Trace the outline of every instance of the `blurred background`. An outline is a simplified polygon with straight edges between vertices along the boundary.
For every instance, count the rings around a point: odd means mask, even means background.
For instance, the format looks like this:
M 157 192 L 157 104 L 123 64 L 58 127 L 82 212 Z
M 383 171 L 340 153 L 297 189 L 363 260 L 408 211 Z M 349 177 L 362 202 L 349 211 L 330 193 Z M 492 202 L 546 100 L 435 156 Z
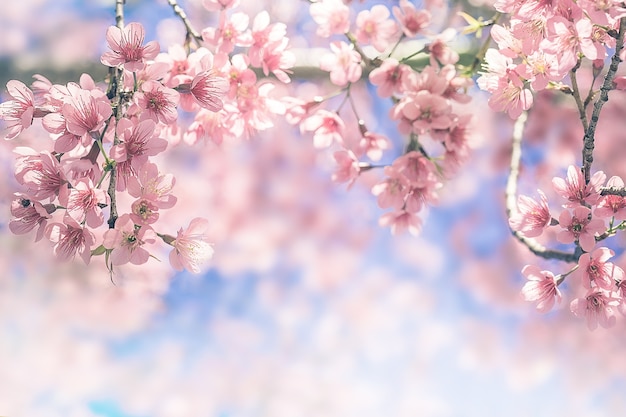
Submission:
M 112 280 L 99 259 L 90 265 L 54 263 L 48 241 L 33 243 L 33 235 L 15 236 L 8 231 L 11 198 L 18 186 L 13 176 L 13 147 L 48 140 L 35 125 L 16 140 L 0 142 L 0 306 L 0 417 L 177 417 L 181 416 L 266 417 L 604 416 L 626 411 L 623 318 L 614 329 L 589 332 L 585 323 L 569 314 L 570 293 L 553 312 L 542 316 L 520 298 L 522 266 L 531 262 L 562 273 L 563 265 L 541 262 L 512 240 L 504 213 L 503 198 L 511 128 L 510 120 L 492 114 L 477 91 L 471 107 L 480 126 L 474 139 L 474 157 L 443 190 L 440 204 L 427 212 L 421 236 L 391 236 L 389 229 L 378 227 L 379 209 L 370 189 L 381 173 L 369 173 L 350 189 L 331 182 L 331 156 L 312 147 L 311 140 L 285 124 L 247 141 L 203 146 L 178 145 L 162 162 L 178 177 L 175 191 L 185 217 L 170 218 L 173 230 L 198 214 L 209 219 L 217 253 L 204 274 L 171 273 L 166 255 L 139 268 L 122 268 Z M 20 0 L 0 4 L 0 82 L 18 78 L 28 85 L 37 72 L 57 83 L 75 82 L 84 71 L 100 82 L 107 72 L 98 60 L 105 47 L 105 29 L 114 22 L 114 1 Z M 537 186 L 550 184 L 551 172 L 562 172 L 578 155 L 566 117 L 539 112 L 533 126 L 550 125 L 551 141 L 534 140 L 525 147 L 522 193 L 532 194 Z M 126 1 L 126 22 L 139 21 L 146 27 L 147 39 L 157 39 L 163 49 L 184 39 L 184 28 L 165 1 Z M 253 15 L 267 9 L 273 21 L 286 21 L 292 45 L 298 48 L 319 47 L 325 41 L 311 37 L 315 27 L 306 12 L 307 1 L 270 2 L 242 0 L 241 9 Z M 402 151 L 404 143 L 387 116 L 391 104 L 376 100 L 370 85 L 354 90 L 369 128 L 386 133 L 396 145 L 387 157 L 389 162 Z M 322 80 L 294 79 L 289 94 L 317 94 L 332 89 Z M 215 20 L 197 1 L 180 1 L 193 22 L 203 28 Z M 471 11 L 491 16 L 481 4 L 471 4 Z M 468 5 L 447 4 L 448 12 Z M 356 9 L 370 7 L 372 1 L 355 5 Z M 619 240 L 612 243 L 622 258 Z M 547 128 L 532 132 L 546 137 Z M 598 150 L 611 156 L 610 146 Z

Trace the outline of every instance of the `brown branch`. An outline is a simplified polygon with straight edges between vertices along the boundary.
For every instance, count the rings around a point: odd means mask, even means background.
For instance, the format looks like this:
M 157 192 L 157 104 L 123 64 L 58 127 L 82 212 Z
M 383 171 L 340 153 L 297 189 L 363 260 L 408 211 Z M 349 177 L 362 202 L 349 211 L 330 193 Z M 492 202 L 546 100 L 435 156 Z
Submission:
M 602 187 L 600 191 L 600 195 L 605 196 L 609 195 L 613 195 L 622 197 L 626 197 L 626 188 L 622 187 Z
M 582 155 L 583 164 L 582 169 L 586 184 L 589 183 L 591 175 L 591 167 L 593 160 L 593 153 L 595 145 L 595 133 L 600 113 L 604 104 L 608 101 L 608 92 L 613 89 L 613 80 L 615 76 L 621 60 L 619 56 L 624 46 L 624 34 L 626 30 L 626 17 L 621 17 L 619 29 L 617 36 L 615 49 L 613 57 L 602 86 L 600 90 L 600 95 L 594 104 L 594 108 L 589 125 L 585 132 L 584 139 L 584 143 Z
M 525 111 L 515 122 L 513 133 L 510 172 L 505 191 L 507 218 L 510 218 L 512 213 L 517 209 L 517 182 L 519 177 L 521 156 L 521 144 L 525 123 L 527 119 L 527 114 Z M 572 253 L 548 249 L 544 246 L 535 240 L 524 236 L 519 232 L 511 229 L 512 234 L 534 254 L 545 259 L 555 259 L 567 262 L 576 262 L 579 256 L 578 251 Z

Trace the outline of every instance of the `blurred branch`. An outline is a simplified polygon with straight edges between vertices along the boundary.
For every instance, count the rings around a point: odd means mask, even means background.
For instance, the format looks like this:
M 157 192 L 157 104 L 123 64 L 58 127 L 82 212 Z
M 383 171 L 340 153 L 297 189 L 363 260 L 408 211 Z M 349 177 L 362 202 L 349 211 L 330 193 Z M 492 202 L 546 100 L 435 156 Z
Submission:
M 523 112 L 515 123 L 513 131 L 510 171 L 505 191 L 507 218 L 510 218 L 512 213 L 517 209 L 517 182 L 519 177 L 521 156 L 521 145 L 525 123 L 527 119 L 527 112 Z M 555 259 L 567 262 L 577 262 L 579 255 L 578 250 L 572 253 L 548 249 L 535 240 L 524 236 L 519 232 L 511 229 L 512 234 L 534 254 L 545 259 Z
M 174 12 L 182 21 L 185 26 L 188 36 L 192 37 L 197 41 L 201 41 L 202 37 L 200 33 L 193 27 L 186 14 L 184 10 L 178 4 L 177 0 L 168 0 L 168 4 L 172 7 Z

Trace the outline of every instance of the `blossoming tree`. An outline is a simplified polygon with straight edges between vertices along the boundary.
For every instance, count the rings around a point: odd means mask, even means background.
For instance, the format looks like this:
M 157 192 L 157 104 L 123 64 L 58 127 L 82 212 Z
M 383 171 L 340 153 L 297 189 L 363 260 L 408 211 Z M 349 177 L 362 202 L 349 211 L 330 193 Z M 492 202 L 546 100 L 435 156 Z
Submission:
M 19 186 L 11 205 L 10 231 L 50 241 L 53 254 L 63 261 L 79 258 L 88 265 L 101 257 L 113 277 L 121 264 L 144 265 L 168 247 L 171 267 L 197 273 L 214 252 L 209 235 L 210 221 L 196 216 L 175 227 L 163 215 L 185 205 L 176 195 L 177 172 L 166 172 L 167 160 L 185 145 L 219 146 L 242 138 L 253 141 L 259 133 L 280 134 L 277 126 L 284 122 L 294 126 L 321 152 L 332 152 L 333 181 L 368 184 L 384 213 L 378 222 L 396 235 L 406 231 L 418 235 L 424 223 L 426 208 L 436 204 L 445 181 L 453 178 L 472 156 L 471 137 L 480 134 L 480 116 L 471 109 L 475 85 L 489 93 L 488 105 L 493 111 L 506 113 L 515 122 L 511 129 L 510 173 L 506 189 L 506 209 L 513 235 L 537 257 L 556 261 L 557 274 L 530 264 L 521 271 L 530 281 L 522 287 L 523 296 L 544 313 L 563 300 L 561 285 L 575 276 L 570 307 L 575 315 L 585 317 L 590 328 L 612 326 L 626 302 L 622 267 L 609 260 L 616 252 L 604 244 L 626 227 L 624 181 L 609 162 L 605 171 L 593 170 L 594 162 L 605 163 L 596 150 L 596 135 L 603 141 L 611 119 L 602 111 L 611 91 L 626 88 L 619 73 L 626 23 L 621 2 L 495 2 L 489 21 L 459 12 L 465 22 L 458 33 L 442 25 L 443 4 L 431 1 L 419 6 L 407 0 L 393 4 L 354 5 L 340 0 L 305 1 L 318 38 L 305 47 L 322 46 L 325 52 L 309 52 L 309 62 L 301 62 L 286 33 L 292 30 L 263 11 L 252 16 L 240 10 L 240 1 L 203 0 L 203 14 L 214 19 L 210 25 L 196 28 L 205 16 L 189 16 L 175 0 L 167 1 L 186 29 L 180 43 L 166 48 L 147 38 L 143 23 L 125 21 L 125 1 L 115 1 L 115 24 L 105 31 L 106 47 L 99 60 L 109 71 L 103 81 L 84 74 L 74 82 L 54 84 L 38 73 L 30 86 L 15 79 L 6 84 L 8 99 L 0 105 L 0 116 L 5 122 L 5 139 L 16 142 L 15 178 Z M 533 164 L 522 166 L 521 150 L 529 135 L 545 143 L 570 121 L 551 127 L 534 108 L 548 104 L 567 112 L 575 108 L 578 127 L 566 126 L 579 141 L 568 148 L 578 149 L 579 157 L 572 157 L 564 179 L 561 165 L 553 168 L 551 184 L 538 190 L 539 199 L 517 193 L 520 171 L 533 171 Z M 365 87 L 370 95 L 388 103 L 388 117 L 395 125 L 395 133 L 377 131 L 360 97 Z M 327 73 L 330 83 L 324 94 L 307 94 L 299 89 L 305 70 Z M 479 37 L 474 59 L 461 60 L 458 40 Z M 47 133 L 47 140 L 18 142 L 36 121 Z M 545 155 L 560 155 L 561 149 L 548 149 Z

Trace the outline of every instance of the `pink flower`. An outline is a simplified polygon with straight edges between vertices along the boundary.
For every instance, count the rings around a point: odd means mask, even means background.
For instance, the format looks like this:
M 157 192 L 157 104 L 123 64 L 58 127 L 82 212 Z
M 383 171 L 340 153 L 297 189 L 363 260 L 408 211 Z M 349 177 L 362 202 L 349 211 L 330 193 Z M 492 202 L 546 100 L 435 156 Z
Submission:
M 127 186 L 128 193 L 133 197 L 148 200 L 156 205 L 156 207 L 163 209 L 172 208 L 178 199 L 171 193 L 175 183 L 175 177 L 171 174 L 164 175 L 159 173 L 157 165 L 147 161 L 141 168 L 136 176 L 129 178 Z
M 604 218 L 614 217 L 617 221 L 626 220 L 626 198 L 614 195 L 601 196 L 594 211 L 594 215 Z M 613 188 L 624 188 L 624 182 L 620 177 L 614 176 L 606 182 L 606 187 Z
M 329 37 L 334 34 L 343 34 L 349 31 L 350 26 L 349 15 L 349 10 L 348 6 L 344 4 L 342 0 L 321 0 L 311 4 L 310 9 L 310 13 L 314 21 L 318 24 L 317 35 L 323 37 Z
M 305 119 L 300 126 L 303 131 L 309 131 L 314 132 L 313 142 L 316 148 L 323 148 L 330 147 L 334 142 L 339 143 L 343 143 L 343 134 L 345 127 L 343 120 L 336 113 L 325 110 L 318 110 L 312 115 Z
M 355 82 L 359 80 L 362 74 L 361 57 L 359 53 L 355 51 L 353 45 L 342 41 L 336 41 L 331 43 L 330 48 L 333 53 L 324 55 L 320 60 L 320 69 L 330 72 L 330 78 L 332 83 L 338 86 L 343 86 L 350 82 Z
M 559 223 L 565 230 L 560 231 L 557 235 L 557 240 L 562 243 L 570 243 L 577 241 L 582 249 L 587 252 L 591 251 L 595 245 L 595 234 L 604 232 L 605 228 L 604 222 L 599 219 L 589 219 L 591 210 L 583 206 L 575 207 L 572 214 L 569 210 L 564 210 L 559 217 Z
M 170 124 L 176 121 L 178 114 L 176 108 L 180 99 L 179 93 L 172 89 L 165 87 L 159 82 L 150 80 L 143 83 L 141 87 L 142 92 L 138 92 L 135 96 L 139 107 L 145 111 L 144 114 L 155 122 L 161 122 L 165 124 Z
M 537 266 L 531 265 L 527 265 L 522 269 L 522 273 L 529 281 L 522 287 L 522 295 L 526 301 L 537 302 L 536 308 L 540 313 L 545 313 L 551 310 L 555 302 L 560 303 L 562 298 L 559 290 L 557 287 L 557 279 L 551 271 L 541 271 Z
M 352 185 L 357 178 L 360 172 L 360 167 L 358 159 L 354 154 L 354 153 L 348 150 L 342 150 L 334 153 L 333 156 L 337 165 L 336 169 L 332 176 L 332 180 L 336 182 L 348 182 L 348 188 Z
M 106 38 L 108 46 L 113 51 L 108 51 L 103 54 L 101 58 L 102 63 L 110 67 L 116 67 L 122 64 L 126 70 L 133 72 L 141 70 L 144 68 L 146 60 L 151 60 L 155 58 L 159 52 L 159 44 L 155 41 L 150 41 L 144 46 L 142 46 L 145 36 L 145 32 L 143 27 L 140 23 L 134 22 L 126 26 L 123 30 L 115 26 L 111 26 L 107 29 Z
M 390 14 L 389 10 L 386 6 L 378 4 L 373 6 L 371 10 L 363 10 L 357 15 L 356 24 L 356 37 L 358 42 L 366 44 L 371 43 L 378 52 L 384 52 L 395 39 L 398 28 L 395 22 L 389 18 Z
M 47 210 L 55 211 L 54 205 L 47 205 L 45 207 L 37 201 L 32 201 L 25 196 L 20 194 L 16 194 L 16 199 L 12 200 L 11 211 L 12 218 L 9 223 L 9 228 L 12 233 L 20 235 L 30 232 L 36 227 L 38 228 L 35 241 L 39 241 L 43 236 L 47 221 L 51 217 Z
M 386 213 L 379 219 L 379 225 L 384 227 L 389 226 L 393 235 L 397 235 L 406 231 L 415 236 L 419 235 L 422 225 L 421 219 L 414 213 L 402 210 L 399 211 Z
M 407 180 L 410 185 L 420 187 L 425 185 L 435 180 L 437 169 L 434 163 L 419 152 L 417 151 L 412 151 L 402 155 L 395 160 L 392 165 L 397 171 L 400 174 Z
M 117 190 L 122 191 L 126 188 L 126 184 L 129 178 L 134 175 L 141 166 L 148 161 L 148 157 L 156 155 L 164 151 L 167 146 L 167 140 L 155 136 L 155 123 L 149 119 L 136 123 L 128 119 L 123 119 L 118 122 L 117 130 L 122 142 L 111 149 L 111 156 L 116 162 L 116 167 L 118 175 Z
M 544 193 L 539 189 L 540 200 L 538 203 L 535 199 L 522 195 L 518 196 L 518 200 L 517 204 L 518 212 L 511 215 L 509 222 L 511 229 L 519 232 L 526 237 L 536 237 L 542 234 L 545 228 L 549 226 L 552 218 L 549 211 L 547 199 Z
M 33 119 L 35 110 L 34 97 L 33 93 L 26 85 L 16 80 L 12 80 L 7 83 L 7 90 L 9 95 L 13 99 L 0 104 L 0 119 L 8 122 L 8 131 L 5 136 L 6 139 L 12 139 L 19 135 L 23 130 L 31 126 Z
M 369 75 L 369 81 L 374 85 L 378 86 L 377 94 L 382 98 L 390 97 L 394 94 L 404 92 L 402 87 L 403 81 L 411 71 L 410 67 L 404 64 L 400 64 L 395 58 L 386 58 L 380 66 L 371 71 Z
M 621 303 L 616 293 L 607 291 L 600 289 L 590 289 L 584 297 L 575 299 L 570 303 L 570 309 L 578 318 L 586 318 L 589 330 L 595 330 L 599 324 L 604 328 L 612 327 L 616 322 L 615 308 Z
M 67 186 L 62 188 L 59 195 L 59 202 L 66 208 L 69 215 L 78 222 L 86 221 L 89 227 L 95 228 L 101 225 L 104 221 L 104 216 L 102 211 L 102 207 L 108 204 L 108 196 L 104 190 L 95 188 L 90 178 L 83 178 L 73 185 L 71 189 Z
M 570 165 L 567 171 L 567 177 L 564 179 L 557 177 L 553 178 L 552 183 L 554 188 L 557 193 L 567 200 L 563 207 L 575 207 L 581 205 L 595 205 L 600 198 L 599 191 L 607 176 L 601 171 L 596 172 L 590 179 L 589 184 L 586 184 L 581 170 L 575 168 L 574 166 Z
M 194 218 L 190 223 L 186 230 L 180 229 L 177 234 L 177 237 L 170 243 L 174 248 L 169 255 L 170 263 L 174 269 L 179 270 L 185 269 L 191 272 L 196 273 L 201 272 L 200 265 L 212 258 L 214 251 L 211 245 L 208 241 L 208 237 L 206 233 L 208 226 L 208 220 L 201 218 Z
M 365 153 L 370 160 L 375 161 L 379 161 L 382 157 L 383 151 L 390 148 L 390 141 L 386 136 L 369 131 L 366 131 L 363 135 L 359 143 L 359 151 Z
M 417 10 L 414 5 L 407 0 L 400 0 L 399 7 L 395 6 L 393 8 L 393 14 L 398 21 L 404 33 L 408 37 L 414 37 L 423 32 L 426 27 L 430 24 L 431 14 L 426 10 Z
M 180 93 L 190 95 L 197 104 L 206 109 L 216 112 L 223 108 L 222 98 L 228 90 L 229 84 L 225 78 L 219 76 L 212 70 L 208 70 L 200 73 L 195 76 L 190 84 L 182 84 L 178 86 Z
M 492 96 L 488 99 L 488 103 L 492 110 L 497 112 L 501 111 L 506 112 L 512 119 L 516 119 L 521 115 L 523 111 L 527 110 L 533 105 L 533 97 L 531 91 L 525 87 L 522 80 L 518 76 L 513 76 L 512 78 L 500 80 Z
M 27 187 L 30 195 L 39 200 L 57 196 L 61 187 L 66 181 L 65 176 L 57 159 L 49 152 L 45 151 L 38 153 L 29 148 L 18 147 L 14 150 L 18 155 L 16 166 L 15 176 L 18 182 Z
M 124 214 L 117 219 L 114 229 L 110 229 L 105 232 L 102 245 L 107 249 L 112 250 L 109 258 L 112 265 L 121 265 L 129 262 L 135 265 L 145 264 L 148 260 L 150 255 L 143 245 L 155 243 L 156 235 L 152 229 L 148 226 L 136 227 L 129 214 Z
M 387 178 L 372 187 L 372 193 L 378 197 L 378 205 L 382 208 L 393 208 L 397 210 L 401 209 L 404 206 L 407 195 L 410 189 L 410 184 L 408 179 L 400 173 L 397 167 L 391 166 L 384 167 L 384 172 Z
M 596 248 L 592 253 L 585 253 L 581 255 L 578 261 L 579 268 L 582 272 L 583 280 L 583 286 L 588 289 L 598 287 L 607 290 L 615 289 L 615 282 L 621 282 L 624 278 L 624 271 L 619 267 L 610 262 L 606 261 L 616 254 L 608 248 L 604 247 Z
M 231 15 L 227 15 L 221 12 L 218 26 L 205 28 L 202 32 L 202 38 L 209 46 L 213 47 L 216 53 L 220 53 L 229 54 L 234 50 L 236 46 L 246 47 L 251 45 L 252 39 L 248 30 L 249 18 L 247 14 L 240 12 L 236 12 Z
M 98 90 L 87 90 L 81 89 L 77 84 L 69 84 L 67 88 L 68 95 L 62 108 L 62 113 L 66 122 L 67 130 L 74 135 L 82 137 L 86 140 L 90 137 L 90 132 L 95 132 L 101 129 L 112 114 L 111 104 L 103 93 Z
M 432 94 L 424 89 L 415 93 L 411 93 L 401 99 L 399 103 L 392 108 L 391 115 L 392 119 L 397 120 L 401 120 L 401 124 L 406 123 L 410 124 L 412 132 L 422 134 L 431 129 L 441 130 L 449 128 L 452 123 L 451 113 L 452 109 L 450 103 L 440 95 Z
M 70 216 L 66 214 L 63 219 L 63 223 L 53 223 L 48 226 L 45 233 L 49 240 L 55 244 L 53 252 L 60 260 L 65 261 L 73 259 L 78 253 L 86 264 L 88 264 L 91 256 L 91 248 L 94 244 L 95 238 L 92 232 L 82 226 Z
M 151 200 L 145 198 L 141 198 L 134 201 L 131 205 L 131 211 L 130 216 L 132 220 L 135 224 L 143 226 L 155 223 L 159 218 L 159 212 L 158 214 L 159 207 Z

